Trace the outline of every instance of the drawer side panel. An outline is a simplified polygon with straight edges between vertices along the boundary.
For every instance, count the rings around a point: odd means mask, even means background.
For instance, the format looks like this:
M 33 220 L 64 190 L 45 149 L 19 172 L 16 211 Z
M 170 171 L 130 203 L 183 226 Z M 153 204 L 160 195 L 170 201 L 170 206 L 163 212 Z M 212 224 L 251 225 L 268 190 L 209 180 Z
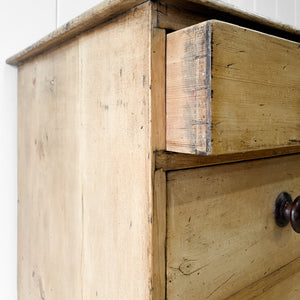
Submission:
M 195 154 L 225 154 L 300 146 L 300 48 L 298 43 L 276 37 L 238 26 L 215 20 L 210 20 L 169 34 L 167 38 L 167 108 L 167 126 L 166 143 L 168 151 Z

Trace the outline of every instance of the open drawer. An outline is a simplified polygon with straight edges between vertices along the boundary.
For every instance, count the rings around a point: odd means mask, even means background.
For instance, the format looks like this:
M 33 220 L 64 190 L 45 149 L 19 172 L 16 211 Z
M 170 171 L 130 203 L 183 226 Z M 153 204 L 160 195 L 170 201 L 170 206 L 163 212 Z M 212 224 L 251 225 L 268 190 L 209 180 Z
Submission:
M 269 35 L 227 23 L 211 20 L 168 34 L 167 39 L 167 88 L 166 111 L 166 147 L 168 151 L 202 154 L 224 154 L 285 147 L 300 146 L 300 47 L 298 43 Z

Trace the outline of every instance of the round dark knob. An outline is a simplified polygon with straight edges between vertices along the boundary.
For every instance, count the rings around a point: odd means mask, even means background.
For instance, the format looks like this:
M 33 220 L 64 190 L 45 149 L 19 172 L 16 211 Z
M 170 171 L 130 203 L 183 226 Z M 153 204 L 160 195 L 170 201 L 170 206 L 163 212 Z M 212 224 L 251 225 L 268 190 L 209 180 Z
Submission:
M 293 203 L 291 196 L 287 193 L 283 192 L 278 195 L 278 196 L 275 202 L 274 211 L 274 217 L 277 225 L 281 227 L 282 227 L 286 226 L 290 221 L 292 228 L 293 228 L 295 232 L 300 233 L 300 196 L 297 197 Z

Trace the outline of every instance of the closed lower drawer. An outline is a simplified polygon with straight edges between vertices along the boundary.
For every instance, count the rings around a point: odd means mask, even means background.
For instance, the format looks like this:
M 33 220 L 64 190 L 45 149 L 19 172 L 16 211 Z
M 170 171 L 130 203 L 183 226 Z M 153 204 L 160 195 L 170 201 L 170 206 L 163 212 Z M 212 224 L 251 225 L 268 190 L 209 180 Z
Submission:
M 294 147 L 300 144 L 300 48 L 298 43 L 262 33 L 228 23 L 211 20 L 167 34 L 167 49 L 166 62 L 167 69 L 166 92 L 166 146 L 168 151 L 198 154 L 223 154 L 286 147 Z
M 167 300 L 180 299 L 223 299 L 231 296 L 240 299 L 249 299 L 255 296 L 264 299 L 278 299 L 280 295 L 291 295 L 290 299 L 299 299 L 300 295 L 297 283 L 300 276 L 300 237 L 292 229 L 290 225 L 283 228 L 278 227 L 274 222 L 273 209 L 276 197 L 283 191 L 290 193 L 293 198 L 300 195 L 300 155 L 291 155 L 282 157 L 179 171 L 168 172 L 167 177 L 167 281 Z

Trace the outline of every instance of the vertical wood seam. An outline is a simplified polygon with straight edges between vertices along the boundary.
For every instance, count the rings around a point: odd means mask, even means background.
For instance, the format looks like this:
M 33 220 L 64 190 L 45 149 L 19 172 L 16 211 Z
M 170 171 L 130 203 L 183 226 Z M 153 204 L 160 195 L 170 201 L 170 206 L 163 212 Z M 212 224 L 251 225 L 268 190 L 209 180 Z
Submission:
M 166 78 L 165 66 L 166 62 L 166 45 L 165 41 L 166 37 L 165 29 L 157 28 L 158 22 L 158 7 L 159 3 L 154 3 L 151 1 L 149 38 L 150 42 L 149 52 L 150 66 L 149 80 L 150 98 L 149 112 L 150 128 L 150 144 L 152 164 L 151 185 L 152 190 L 151 221 L 151 253 L 150 257 L 151 261 L 150 288 L 150 299 L 155 300 L 162 300 L 165 293 L 165 259 L 164 255 L 165 247 L 163 240 L 165 236 L 165 230 L 166 226 L 165 219 L 165 209 L 161 208 L 165 201 L 165 195 L 162 194 L 166 187 L 164 170 L 155 170 L 155 151 L 161 149 L 165 149 L 165 110 L 166 90 L 165 86 Z
M 211 30 L 211 26 L 212 26 L 211 22 L 207 22 L 206 25 L 206 56 L 207 54 L 206 63 L 206 84 L 207 88 L 206 93 L 205 109 L 206 113 L 206 152 L 210 154 L 212 146 L 211 144 L 212 128 L 211 107 L 212 89 L 211 83 L 212 84 L 211 76 L 212 58 L 212 54 L 211 56 L 213 49 L 212 50 L 213 38 L 213 30 Z

